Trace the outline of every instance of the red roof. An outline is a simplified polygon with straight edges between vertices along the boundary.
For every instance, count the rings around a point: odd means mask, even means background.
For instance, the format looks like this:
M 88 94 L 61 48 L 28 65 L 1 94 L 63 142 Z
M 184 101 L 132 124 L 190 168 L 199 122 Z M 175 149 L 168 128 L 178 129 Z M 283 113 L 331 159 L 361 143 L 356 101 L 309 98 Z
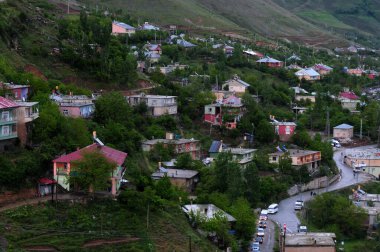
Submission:
M 19 105 L 11 100 L 9 100 L 5 98 L 0 96 L 0 109 L 10 108 L 14 108 L 19 107 Z
M 354 100 L 360 99 L 359 98 L 355 93 L 351 92 L 341 92 L 339 96 L 347 99 Z
M 95 143 L 92 144 L 74 152 L 62 156 L 52 161 L 55 163 L 69 163 L 72 161 L 78 160 L 82 158 L 84 156 L 81 154 L 88 152 L 92 152 L 98 149 L 108 160 L 116 163 L 120 166 L 123 164 L 127 156 L 127 153 L 105 146 L 101 146 Z

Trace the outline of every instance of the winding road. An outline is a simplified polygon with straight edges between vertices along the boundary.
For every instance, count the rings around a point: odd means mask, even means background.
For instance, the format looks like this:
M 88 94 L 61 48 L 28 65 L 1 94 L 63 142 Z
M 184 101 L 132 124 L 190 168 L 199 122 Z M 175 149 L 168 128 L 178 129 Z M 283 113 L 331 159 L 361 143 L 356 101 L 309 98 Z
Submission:
M 293 233 L 297 231 L 298 224 L 300 223 L 296 215 L 296 211 L 294 209 L 294 205 L 295 201 L 300 200 L 307 201 L 311 199 L 310 191 L 307 191 L 283 200 L 279 204 L 279 210 L 277 214 L 268 216 L 270 219 L 282 227 L 285 223 L 287 227 L 287 232 Z M 325 188 L 313 191 L 320 195 L 322 193 L 336 190 L 356 184 L 366 182 L 372 180 L 373 178 L 372 176 L 366 173 L 358 173 L 354 178 L 352 168 L 342 163 L 342 157 L 344 154 L 345 149 L 342 148 L 334 152 L 334 156 L 333 158 L 338 168 L 342 171 L 340 179 L 336 182 Z M 262 246 L 261 251 L 268 252 L 273 252 L 273 245 Z M 353 149 L 364 149 L 373 146 L 361 146 Z

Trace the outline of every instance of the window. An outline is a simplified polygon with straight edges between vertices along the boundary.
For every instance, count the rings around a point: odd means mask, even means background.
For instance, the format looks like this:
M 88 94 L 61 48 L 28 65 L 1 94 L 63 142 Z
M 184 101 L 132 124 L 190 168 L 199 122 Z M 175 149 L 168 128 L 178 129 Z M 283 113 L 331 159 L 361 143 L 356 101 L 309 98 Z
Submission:
M 69 115 L 69 111 L 66 109 L 63 110 L 63 115 L 68 116 Z
M 10 134 L 10 127 L 8 126 L 3 126 L 2 129 L 2 135 L 5 136 L 9 136 Z
M 286 126 L 285 130 L 285 134 L 288 135 L 290 134 L 290 126 Z
M 2 113 L 1 120 L 4 121 L 9 121 L 10 120 L 10 116 L 9 111 L 3 111 Z
M 276 161 L 277 159 L 274 155 L 272 158 L 273 161 Z

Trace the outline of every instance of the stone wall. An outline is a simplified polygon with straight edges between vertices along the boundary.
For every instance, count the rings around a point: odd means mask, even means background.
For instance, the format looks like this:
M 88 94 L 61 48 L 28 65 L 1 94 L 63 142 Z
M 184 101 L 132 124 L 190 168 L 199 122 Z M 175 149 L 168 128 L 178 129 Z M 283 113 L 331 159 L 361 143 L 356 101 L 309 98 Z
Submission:
M 23 189 L 19 191 L 15 192 L 16 191 L 10 191 L 0 192 L 0 206 L 10 203 L 18 201 L 27 199 L 34 198 L 37 196 L 37 190 L 34 188 L 30 188 L 28 189 Z
M 339 179 L 340 175 L 341 174 L 338 174 L 331 177 L 324 176 L 313 180 L 306 184 L 298 185 L 294 185 L 293 187 L 289 188 L 287 192 L 291 196 L 295 195 L 301 192 L 304 192 L 309 190 L 313 190 L 321 188 L 324 188 L 335 182 L 335 181 Z

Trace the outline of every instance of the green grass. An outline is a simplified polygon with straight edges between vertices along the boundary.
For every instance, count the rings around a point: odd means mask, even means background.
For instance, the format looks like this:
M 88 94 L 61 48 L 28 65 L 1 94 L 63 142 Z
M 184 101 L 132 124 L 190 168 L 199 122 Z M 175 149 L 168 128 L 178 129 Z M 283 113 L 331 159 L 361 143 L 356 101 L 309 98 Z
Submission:
M 354 28 L 346 24 L 335 17 L 329 13 L 324 11 L 303 11 L 298 13 L 300 16 L 312 21 L 312 22 L 321 23 L 319 24 L 324 25 L 327 27 L 332 27 L 340 29 L 344 29 L 353 30 Z
M 21 251 L 25 247 L 37 245 L 52 246 L 62 251 L 72 251 L 85 250 L 81 248 L 85 242 L 96 239 L 109 239 L 115 237 L 137 237 L 141 240 L 126 244 L 98 247 L 95 251 L 151 251 L 186 251 L 188 247 L 188 238 L 192 237 L 193 248 L 197 251 L 215 250 L 216 248 L 192 229 L 184 215 L 177 206 L 169 207 L 165 210 L 159 209 L 151 209 L 149 229 L 146 229 L 146 211 L 137 212 L 129 210 L 115 201 L 106 200 L 92 202 L 86 205 L 78 204 L 60 203 L 56 206 L 49 203 L 36 206 L 21 207 L 15 210 L 0 213 L 0 232 L 8 240 L 10 251 Z

